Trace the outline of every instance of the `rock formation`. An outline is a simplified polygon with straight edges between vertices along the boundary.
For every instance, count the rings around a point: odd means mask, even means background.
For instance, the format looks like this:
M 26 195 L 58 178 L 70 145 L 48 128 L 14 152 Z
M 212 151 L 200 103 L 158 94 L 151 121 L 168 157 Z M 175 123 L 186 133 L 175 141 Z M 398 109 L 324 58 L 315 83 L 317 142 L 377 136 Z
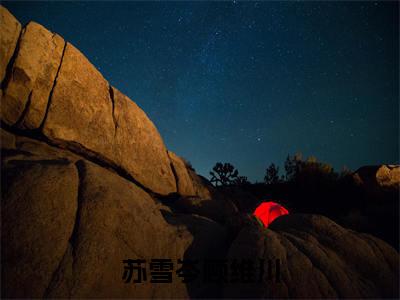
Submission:
M 356 184 L 364 188 L 368 191 L 374 194 L 378 194 L 383 192 L 398 192 L 400 188 L 400 165 L 381 165 L 379 166 L 365 166 L 360 168 L 353 174 L 353 178 Z
M 156 128 L 146 115 L 136 104 L 110 85 L 93 65 L 72 45 L 63 41 L 61 37 L 50 32 L 38 24 L 31 22 L 22 31 L 14 56 L 9 65 L 10 75 L 2 82 L 3 90 L 1 105 L 1 120 L 5 125 L 26 130 L 35 130 L 50 142 L 105 162 L 109 165 L 122 171 L 145 187 L 157 194 L 166 195 L 176 191 L 176 183 L 166 148 Z M 10 20 L 1 24 L 20 24 L 3 7 L 2 18 Z M 11 52 L 11 43 L 5 43 L 3 53 Z M 16 29 L 13 34 L 18 35 Z M 5 72 L 4 66 L 1 72 Z
M 185 284 L 176 272 L 179 259 L 223 259 L 250 255 L 282 258 L 282 285 L 276 288 L 264 282 L 257 284 L 246 296 L 317 296 L 397 296 L 398 253 L 383 242 L 370 236 L 348 231 L 325 218 L 313 216 L 293 216 L 276 220 L 266 232 L 254 226 L 250 216 L 240 213 L 229 197 L 222 195 L 175 154 L 168 150 L 153 123 L 133 101 L 112 86 L 78 49 L 33 21 L 23 27 L 4 7 L 0 6 L 1 146 L 2 201 L 1 242 L 2 297 L 33 298 L 49 297 L 98 298 L 172 298 L 238 296 L 238 286 L 222 286 L 218 283 L 196 281 Z M 174 263 L 172 284 L 151 283 L 149 277 L 141 283 L 124 283 L 124 259 L 144 259 L 148 262 L 158 258 L 171 259 Z
M 273 268 L 273 276 L 255 284 L 226 284 L 224 293 L 225 297 L 278 298 L 364 298 L 369 297 L 373 298 L 392 297 L 398 293 L 399 270 L 399 255 L 394 249 L 373 236 L 347 230 L 323 216 L 295 214 L 279 217 L 267 230 L 253 224 L 242 229 L 232 244 L 227 257 L 232 260 L 244 257 L 257 257 L 274 262 L 280 259 L 280 275 L 277 281 L 275 268 Z
M 7 66 L 15 50 L 17 43 L 21 30 L 21 25 L 10 13 L 10 12 L 2 7 L 1 9 L 0 18 L 1 29 L 0 42 L 1 47 L 0 48 L 0 81 L 3 82 L 6 72 Z

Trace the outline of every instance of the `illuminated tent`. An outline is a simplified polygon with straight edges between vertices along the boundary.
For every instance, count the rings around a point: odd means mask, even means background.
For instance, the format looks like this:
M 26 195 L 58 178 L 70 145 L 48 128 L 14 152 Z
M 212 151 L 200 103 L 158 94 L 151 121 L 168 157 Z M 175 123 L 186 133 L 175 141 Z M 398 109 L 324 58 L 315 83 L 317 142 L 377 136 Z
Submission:
M 253 214 L 255 216 L 263 223 L 265 227 L 268 227 L 278 216 L 289 214 L 288 210 L 279 204 L 271 201 L 272 202 L 264 202 L 259 205 L 255 210 Z

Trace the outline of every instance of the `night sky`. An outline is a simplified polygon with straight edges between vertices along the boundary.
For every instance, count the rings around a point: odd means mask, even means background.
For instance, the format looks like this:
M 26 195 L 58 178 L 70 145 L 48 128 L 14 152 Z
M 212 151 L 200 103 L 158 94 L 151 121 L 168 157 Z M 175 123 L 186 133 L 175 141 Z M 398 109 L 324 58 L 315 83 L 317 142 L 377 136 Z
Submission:
M 148 115 L 158 128 L 168 148 L 190 161 L 198 173 L 208 176 L 209 171 L 217 161 L 230 162 L 252 181 L 262 181 L 267 166 L 272 162 L 282 165 L 287 155 L 302 152 L 305 157 L 312 155 L 323 161 L 330 163 L 339 171 L 345 165 L 352 169 L 368 164 L 399 163 L 399 8 L 396 2 L 234 2 L 125 2 L 3 3 L 23 24 L 33 20 L 58 33 L 82 51 L 111 84 L 134 100 Z

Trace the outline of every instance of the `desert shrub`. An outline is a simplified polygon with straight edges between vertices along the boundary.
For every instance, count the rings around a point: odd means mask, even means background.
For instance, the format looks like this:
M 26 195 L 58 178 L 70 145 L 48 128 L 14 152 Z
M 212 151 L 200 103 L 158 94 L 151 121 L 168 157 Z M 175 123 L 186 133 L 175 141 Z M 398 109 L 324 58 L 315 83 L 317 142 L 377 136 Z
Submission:
M 285 162 L 286 177 L 287 181 L 301 182 L 303 183 L 310 182 L 321 183 L 325 181 L 333 181 L 338 178 L 338 174 L 334 172 L 333 167 L 329 164 L 318 161 L 316 157 L 312 156 L 305 160 L 303 160 L 301 154 L 297 154 L 292 157 L 288 156 Z
M 237 186 L 246 186 L 250 184 L 250 182 L 249 182 L 247 177 L 245 176 L 239 176 L 234 180 L 233 184 Z

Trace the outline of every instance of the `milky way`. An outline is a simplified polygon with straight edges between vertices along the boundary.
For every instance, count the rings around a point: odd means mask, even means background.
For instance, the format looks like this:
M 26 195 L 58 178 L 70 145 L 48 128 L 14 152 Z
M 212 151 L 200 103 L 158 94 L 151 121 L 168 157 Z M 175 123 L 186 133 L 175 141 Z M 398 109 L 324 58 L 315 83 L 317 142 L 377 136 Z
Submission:
M 266 168 L 272 161 L 281 165 L 287 155 L 302 152 L 304 156 L 312 155 L 331 164 L 338 170 L 344 165 L 354 169 L 362 165 L 399 162 L 399 111 L 398 4 L 393 2 L 233 2 L 155 2 L 151 3 L 125 2 L 115 3 L 107 2 L 23 3 L 2 3 L 23 23 L 33 20 L 58 33 L 81 50 L 112 84 L 140 105 L 157 126 L 168 148 L 188 159 L 200 174 L 206 175 L 217 161 L 230 162 L 253 181 L 262 179 Z

